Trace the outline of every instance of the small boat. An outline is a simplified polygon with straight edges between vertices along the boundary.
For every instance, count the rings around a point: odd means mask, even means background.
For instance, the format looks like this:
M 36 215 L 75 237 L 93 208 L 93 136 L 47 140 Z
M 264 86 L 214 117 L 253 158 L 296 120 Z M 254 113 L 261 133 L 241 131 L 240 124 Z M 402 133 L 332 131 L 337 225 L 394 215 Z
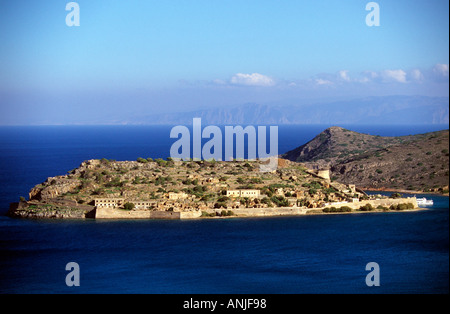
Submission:
M 416 201 L 417 199 L 417 204 L 420 205 L 428 206 L 429 205 L 434 205 L 433 200 L 429 200 L 424 197 L 422 198 L 417 198 Z

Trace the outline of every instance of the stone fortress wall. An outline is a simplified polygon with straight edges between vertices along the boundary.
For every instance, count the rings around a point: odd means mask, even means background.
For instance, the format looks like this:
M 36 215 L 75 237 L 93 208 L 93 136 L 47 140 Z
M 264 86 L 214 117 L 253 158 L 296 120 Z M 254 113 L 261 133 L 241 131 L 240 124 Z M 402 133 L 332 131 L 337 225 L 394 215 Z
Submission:
M 193 219 L 201 217 L 201 211 L 187 211 L 183 212 L 165 211 L 132 210 L 128 211 L 115 208 L 103 207 L 96 208 L 95 218 L 100 219 Z M 232 209 L 235 216 L 247 217 L 276 216 L 303 215 L 308 214 L 308 212 L 322 209 L 320 208 L 315 208 L 285 207 L 279 208 L 242 208 Z M 325 207 L 334 207 L 338 208 L 346 206 L 356 210 L 365 205 L 370 204 L 375 208 L 380 205 L 388 208 L 393 205 L 408 203 L 412 203 L 414 208 L 418 208 L 416 197 L 409 197 L 407 198 L 389 199 L 369 200 L 351 203 L 349 202 L 342 202 L 338 204 L 331 204 Z M 213 212 L 216 210 L 211 210 L 209 211 Z

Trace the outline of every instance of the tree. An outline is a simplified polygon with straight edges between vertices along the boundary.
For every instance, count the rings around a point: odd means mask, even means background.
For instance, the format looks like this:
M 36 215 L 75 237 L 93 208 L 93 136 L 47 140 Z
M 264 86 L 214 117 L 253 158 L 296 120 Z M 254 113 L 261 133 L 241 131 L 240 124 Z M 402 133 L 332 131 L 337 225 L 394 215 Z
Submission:
M 135 207 L 134 203 L 132 203 L 128 202 L 124 204 L 124 209 L 127 210 L 131 210 L 135 208 Z
M 373 206 L 369 203 L 368 204 L 364 204 L 366 205 L 360 207 L 359 210 L 364 211 L 372 211 L 374 210 Z
M 217 201 L 220 202 L 225 202 L 229 200 L 230 198 L 226 196 L 222 196 L 218 198 Z
M 265 204 L 269 207 L 272 207 L 273 204 L 272 203 L 268 197 L 264 197 L 261 199 L 261 203 Z
M 218 209 L 222 208 L 226 208 L 227 204 L 226 206 L 226 203 L 222 202 L 217 202 L 214 204 L 214 208 Z
M 273 196 L 269 199 L 274 203 L 275 203 L 277 207 L 287 207 L 289 204 L 288 200 L 286 199 L 282 196 Z
M 397 193 L 392 193 L 390 196 L 390 198 L 395 198 L 393 199 L 397 198 L 401 198 L 402 196 L 402 194 L 395 192 Z

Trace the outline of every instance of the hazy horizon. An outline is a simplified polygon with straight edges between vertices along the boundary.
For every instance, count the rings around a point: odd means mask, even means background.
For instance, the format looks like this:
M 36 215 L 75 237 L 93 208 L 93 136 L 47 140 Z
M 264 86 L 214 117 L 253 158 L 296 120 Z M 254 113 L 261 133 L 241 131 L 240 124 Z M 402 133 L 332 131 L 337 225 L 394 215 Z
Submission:
M 79 0 L 80 26 L 69 27 L 66 23 L 68 1 L 17 1 L 0 3 L 0 38 L 2 45 L 0 52 L 0 125 L 149 124 L 143 117 L 201 111 L 239 107 L 249 103 L 267 107 L 267 113 L 281 107 L 306 108 L 318 103 L 330 104 L 370 97 L 427 96 L 435 102 L 425 122 L 448 123 L 448 112 L 443 109 L 449 98 L 449 2 L 441 0 L 426 1 L 420 0 L 376 1 L 380 8 L 380 26 L 368 26 L 366 22 L 368 1 L 356 0 L 341 2 L 323 0 L 317 1 L 290 1 L 276 2 L 268 0 L 228 1 L 175 1 L 167 2 L 133 0 L 122 2 Z M 375 114 L 399 114 L 407 122 L 406 112 L 411 115 L 409 123 L 417 123 L 429 106 L 424 103 L 402 104 L 403 109 L 379 111 Z M 329 121 L 335 113 L 331 104 L 321 116 L 316 112 L 315 120 L 299 122 L 306 123 Z M 355 122 L 372 119 L 363 110 L 351 117 Z M 438 97 L 445 97 L 444 102 L 436 103 Z

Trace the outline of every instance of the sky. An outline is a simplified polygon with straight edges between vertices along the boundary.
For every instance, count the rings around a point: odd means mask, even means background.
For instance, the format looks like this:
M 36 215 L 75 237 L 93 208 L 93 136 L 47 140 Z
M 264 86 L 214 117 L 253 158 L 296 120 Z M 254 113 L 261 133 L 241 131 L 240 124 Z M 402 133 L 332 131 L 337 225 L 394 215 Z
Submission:
M 0 124 L 61 124 L 84 123 L 88 117 L 115 117 L 149 113 L 186 111 L 205 108 L 237 105 L 249 102 L 281 104 L 287 102 L 301 103 L 319 99 L 340 99 L 380 95 L 405 95 L 448 96 L 449 70 L 449 2 L 445 0 L 378 0 L 380 26 L 367 26 L 366 21 L 368 0 L 318 0 L 312 1 L 290 0 L 168 0 L 163 1 L 141 0 L 79 0 L 80 26 L 66 26 L 66 5 L 71 1 L 59 0 L 0 0 Z

